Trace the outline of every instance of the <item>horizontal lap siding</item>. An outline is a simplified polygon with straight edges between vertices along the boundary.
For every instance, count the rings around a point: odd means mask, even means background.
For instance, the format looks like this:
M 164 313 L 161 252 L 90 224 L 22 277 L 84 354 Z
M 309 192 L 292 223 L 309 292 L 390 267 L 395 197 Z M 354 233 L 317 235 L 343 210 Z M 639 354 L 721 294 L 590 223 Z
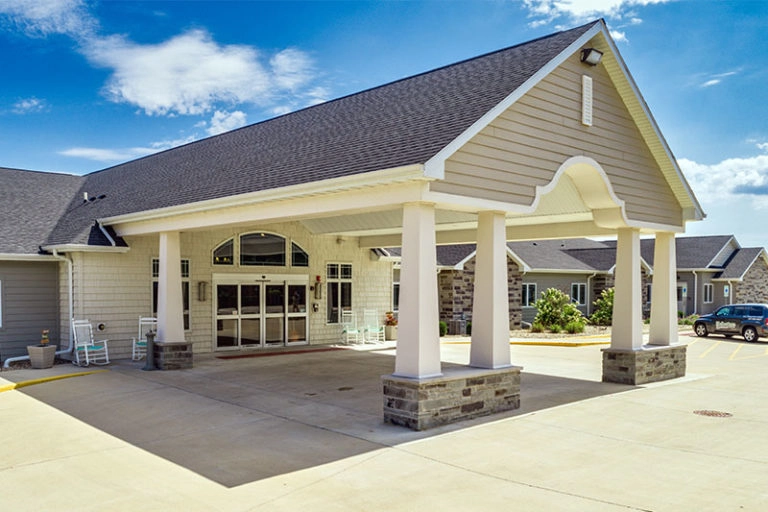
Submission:
M 0 273 L 2 309 L 2 327 L 0 327 L 0 358 L 4 360 L 10 357 L 27 355 L 26 346 L 39 343 L 42 330 L 49 329 L 52 343 L 59 344 L 59 264 L 55 262 L 0 262 Z
M 570 157 L 581 155 L 592 158 L 599 163 L 607 174 L 617 196 L 625 202 L 627 216 L 632 220 L 679 225 L 682 210 L 603 67 L 586 68 L 573 57 L 547 77 L 446 161 L 445 179 L 431 184 L 434 191 L 472 196 L 524 205 L 531 205 L 535 198 L 535 187 L 549 184 L 561 164 Z M 588 73 L 593 79 L 593 127 L 581 125 L 581 76 Z

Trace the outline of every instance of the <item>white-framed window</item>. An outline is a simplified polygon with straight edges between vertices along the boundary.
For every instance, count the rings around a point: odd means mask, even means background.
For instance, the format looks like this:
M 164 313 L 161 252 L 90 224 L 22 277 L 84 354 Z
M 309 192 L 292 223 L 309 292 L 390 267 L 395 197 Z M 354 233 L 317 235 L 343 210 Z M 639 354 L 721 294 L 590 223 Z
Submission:
M 2 280 L 0 280 L 0 328 L 4 327 L 3 326 L 3 311 L 2 307 L 3 303 L 2 282 Z
M 586 292 L 586 283 L 571 283 L 571 299 L 575 304 L 580 305 L 586 305 L 587 301 Z
M 190 320 L 190 259 L 182 259 L 180 267 L 182 283 L 183 317 L 184 329 L 189 330 L 191 325 Z M 157 317 L 158 289 L 159 267 L 159 258 L 152 258 L 152 312 L 153 316 Z
M 242 267 L 255 266 L 270 266 L 285 267 L 289 265 L 293 267 L 309 267 L 309 257 L 307 252 L 295 242 L 277 234 L 265 232 L 254 232 L 242 234 L 226 240 L 214 248 L 212 254 L 212 264 L 219 266 L 233 266 L 237 264 Z
M 713 302 L 713 298 L 714 286 L 711 284 L 704 284 L 703 289 L 703 302 L 706 303 L 711 303 Z
M 327 324 L 335 324 L 340 323 L 341 311 L 352 310 L 352 264 L 346 263 L 327 263 L 326 268 L 327 296 Z
M 536 283 L 522 283 L 522 307 L 534 307 L 537 299 L 537 287 Z
M 392 311 L 396 314 L 399 310 L 399 305 L 400 283 L 400 268 L 394 268 L 393 271 L 392 301 Z

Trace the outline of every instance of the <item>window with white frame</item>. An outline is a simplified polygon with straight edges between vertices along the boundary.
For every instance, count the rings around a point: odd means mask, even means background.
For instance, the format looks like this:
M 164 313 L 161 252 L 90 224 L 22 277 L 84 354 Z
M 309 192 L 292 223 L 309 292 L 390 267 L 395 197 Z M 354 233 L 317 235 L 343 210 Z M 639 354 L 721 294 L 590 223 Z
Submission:
M 587 301 L 586 292 L 586 283 L 571 283 L 571 298 L 572 302 L 578 305 L 586 305 Z
M 713 296 L 714 286 L 711 284 L 704 284 L 703 289 L 703 296 L 704 294 L 703 301 L 705 303 L 712 303 L 713 301 Z
M 536 283 L 522 283 L 522 307 L 534 307 L 537 299 L 537 287 Z
M 2 307 L 3 301 L 2 286 L 2 282 L 0 279 L 0 328 L 4 327 L 3 326 L 3 311 Z
M 399 305 L 400 283 L 400 268 L 394 268 L 393 271 L 393 277 L 392 300 L 392 311 L 396 314 L 399 310 Z
M 352 265 L 345 263 L 328 263 L 326 267 L 327 297 L 327 324 L 336 324 L 340 322 L 341 315 L 341 311 L 352 310 Z
M 184 329 L 189 331 L 190 327 L 190 263 L 188 259 L 182 259 L 180 267 L 182 283 L 183 317 Z M 153 316 L 157 317 L 158 292 L 159 262 L 159 258 L 153 258 L 152 263 L 152 312 Z
M 254 233 L 245 233 L 227 240 L 215 247 L 212 253 L 212 264 L 219 266 L 233 266 L 238 264 L 242 267 L 251 266 L 287 267 L 289 263 L 293 267 L 309 267 L 309 255 L 300 245 L 280 235 L 264 232 L 256 232 Z

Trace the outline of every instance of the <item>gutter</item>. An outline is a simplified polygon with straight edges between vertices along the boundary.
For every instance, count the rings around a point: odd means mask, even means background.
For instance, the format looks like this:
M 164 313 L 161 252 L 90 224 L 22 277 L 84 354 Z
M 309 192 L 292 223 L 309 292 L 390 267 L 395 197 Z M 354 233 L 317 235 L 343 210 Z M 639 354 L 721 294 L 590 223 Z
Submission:
M 72 262 L 69 258 L 59 255 L 54 249 L 53 254 L 53 258 L 67 263 L 68 293 L 68 318 L 73 318 L 73 300 L 74 296 L 73 291 L 73 266 Z M 68 343 L 67 348 L 55 352 L 56 357 L 57 356 L 70 353 L 72 351 L 73 343 L 73 333 L 71 327 L 69 328 Z M 9 363 L 24 360 L 29 360 L 30 355 L 7 358 L 3 364 L 3 368 L 9 368 Z

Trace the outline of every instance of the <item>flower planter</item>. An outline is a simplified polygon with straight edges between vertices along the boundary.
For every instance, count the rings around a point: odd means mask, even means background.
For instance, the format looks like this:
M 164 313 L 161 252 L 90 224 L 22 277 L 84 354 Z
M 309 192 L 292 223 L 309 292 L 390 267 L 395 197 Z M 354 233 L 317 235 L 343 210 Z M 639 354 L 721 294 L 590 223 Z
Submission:
M 388 340 L 397 340 L 397 328 L 396 324 L 395 326 L 386 325 L 385 328 L 385 339 Z
M 32 346 L 27 346 L 27 350 L 30 358 L 31 368 L 38 369 L 50 368 L 54 365 L 55 354 L 57 346 L 53 345 L 42 346 L 38 345 L 34 345 Z

